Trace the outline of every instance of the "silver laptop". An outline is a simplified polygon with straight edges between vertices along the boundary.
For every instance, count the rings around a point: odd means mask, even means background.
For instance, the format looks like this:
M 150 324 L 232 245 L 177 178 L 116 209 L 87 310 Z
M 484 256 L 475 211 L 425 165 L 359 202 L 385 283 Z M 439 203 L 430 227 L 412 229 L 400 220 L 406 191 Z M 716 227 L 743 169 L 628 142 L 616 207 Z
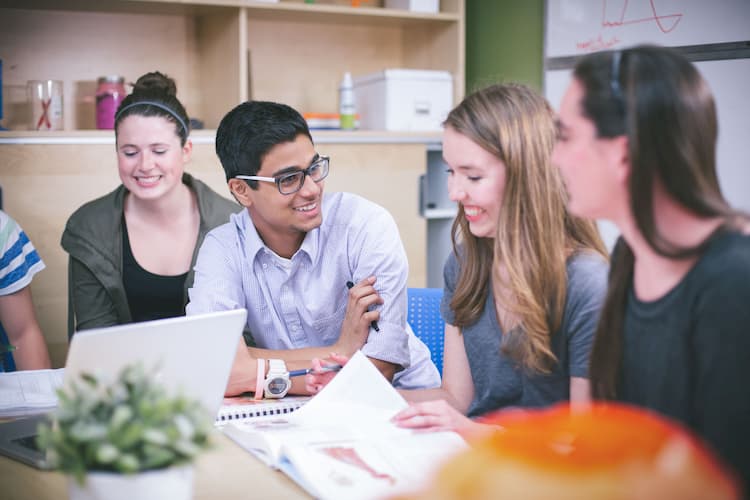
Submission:
M 206 314 L 142 322 L 77 332 L 72 338 L 66 362 L 63 385 L 67 385 L 82 372 L 115 375 L 126 365 L 139 362 L 156 373 L 156 378 L 171 394 L 179 393 L 198 401 L 214 416 L 220 407 L 246 319 L 246 309 L 240 309 Z M 36 447 L 37 426 L 48 417 L 44 414 L 0 424 L 0 454 L 42 469 L 49 468 L 43 452 Z

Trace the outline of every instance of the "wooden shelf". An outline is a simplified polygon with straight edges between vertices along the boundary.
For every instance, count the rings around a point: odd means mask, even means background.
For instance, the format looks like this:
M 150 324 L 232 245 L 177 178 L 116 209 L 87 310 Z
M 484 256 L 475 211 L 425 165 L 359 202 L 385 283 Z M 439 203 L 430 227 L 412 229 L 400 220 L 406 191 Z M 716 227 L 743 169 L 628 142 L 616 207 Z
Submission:
M 308 18 L 314 18 L 318 21 L 324 21 L 323 16 L 332 19 L 359 19 L 364 21 L 377 23 L 379 19 L 384 19 L 388 22 L 398 21 L 409 22 L 455 22 L 461 20 L 462 14 L 456 11 L 447 11 L 435 13 L 414 12 L 406 10 L 366 6 L 355 7 L 345 5 L 283 1 L 275 3 L 247 0 L 23 0 L 5 0 L 1 8 L 67 11 L 93 11 L 115 13 L 176 14 L 203 14 L 223 10 L 234 10 L 245 8 L 251 15 L 280 20 Z
M 378 7 L 356 7 L 336 5 L 296 3 L 287 2 L 274 3 L 252 2 L 246 2 L 241 5 L 247 9 L 248 15 L 259 18 L 281 20 L 302 20 L 308 18 L 317 22 L 349 22 L 353 21 L 376 24 L 399 22 L 403 24 L 414 23 L 445 22 L 456 22 L 460 20 L 460 14 L 443 12 L 437 13 L 426 13 Z
M 430 146 L 440 146 L 442 138 L 440 132 L 396 132 L 367 130 L 363 131 L 311 130 L 315 144 L 424 144 Z M 114 144 L 115 140 L 113 131 L 107 130 L 81 130 L 77 131 L 0 131 L 0 145 L 79 145 Z M 214 144 L 216 131 L 212 129 L 192 130 L 190 137 L 194 144 Z
M 464 0 L 441 0 L 442 12 L 432 14 L 385 8 L 322 3 L 307 4 L 300 1 L 266 2 L 241 0 L 6 0 L 0 8 L 0 45 L 3 49 L 4 127 L 23 130 L 29 121 L 25 86 L 27 80 L 52 79 L 64 81 L 64 130 L 94 129 L 94 96 L 98 76 L 119 73 L 130 83 L 147 71 L 159 70 L 177 80 L 178 96 L 191 116 L 202 120 L 207 127 L 216 127 L 225 113 L 238 103 L 250 99 L 272 100 L 288 104 L 302 112 L 333 112 L 337 110 L 338 84 L 345 71 L 357 76 L 393 68 L 449 71 L 454 77 L 454 103 L 463 98 L 465 65 L 464 48 Z

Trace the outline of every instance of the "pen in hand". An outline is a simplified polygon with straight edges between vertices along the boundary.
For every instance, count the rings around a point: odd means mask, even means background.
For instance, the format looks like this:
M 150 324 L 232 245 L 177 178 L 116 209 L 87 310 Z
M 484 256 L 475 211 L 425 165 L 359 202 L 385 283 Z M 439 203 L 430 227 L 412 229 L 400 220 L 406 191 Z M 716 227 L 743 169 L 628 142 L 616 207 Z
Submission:
M 377 321 L 373 320 L 371 323 L 371 327 L 377 332 L 380 332 L 379 327 L 377 323 Z M 355 284 L 351 281 L 347 281 L 346 285 L 348 289 L 351 289 L 354 285 Z
M 334 364 L 321 367 L 318 371 L 313 368 L 303 369 L 289 371 L 289 376 L 293 377 L 306 375 L 312 373 L 321 373 L 334 371 L 338 371 L 343 367 L 338 364 Z

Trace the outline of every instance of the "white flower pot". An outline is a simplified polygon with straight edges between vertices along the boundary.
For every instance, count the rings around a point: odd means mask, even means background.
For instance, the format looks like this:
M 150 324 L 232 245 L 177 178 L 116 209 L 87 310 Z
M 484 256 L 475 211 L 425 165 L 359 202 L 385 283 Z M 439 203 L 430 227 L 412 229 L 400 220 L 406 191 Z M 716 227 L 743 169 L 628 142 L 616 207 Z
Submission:
M 193 465 L 184 466 L 148 471 L 130 475 L 108 472 L 89 471 L 86 475 L 84 486 L 79 485 L 73 476 L 69 476 L 69 500 L 191 500 L 193 485 Z

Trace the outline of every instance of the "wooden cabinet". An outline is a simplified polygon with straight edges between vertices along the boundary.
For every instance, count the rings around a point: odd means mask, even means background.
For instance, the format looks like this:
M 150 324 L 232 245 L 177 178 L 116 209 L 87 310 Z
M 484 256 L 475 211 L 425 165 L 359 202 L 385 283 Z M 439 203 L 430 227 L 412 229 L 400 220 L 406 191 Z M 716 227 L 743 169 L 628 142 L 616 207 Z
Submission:
M 442 0 L 440 13 L 428 14 L 370 6 L 352 7 L 348 2 L 308 3 L 282 0 L 278 3 L 244 0 L 6 0 L 0 10 L 0 56 L 3 60 L 4 126 L 12 130 L 27 130 L 29 121 L 25 85 L 27 80 L 46 79 L 63 80 L 65 130 L 94 129 L 94 96 L 97 77 L 117 73 L 130 82 L 147 71 L 159 70 L 177 79 L 179 96 L 191 117 L 203 120 L 206 128 L 215 129 L 224 113 L 238 103 L 251 98 L 284 102 L 303 112 L 335 112 L 337 108 L 337 86 L 345 70 L 358 75 L 394 68 L 446 70 L 453 75 L 456 100 L 464 95 L 464 0 Z
M 423 14 L 372 6 L 354 7 L 340 0 L 310 4 L 282 0 L 278 3 L 242 0 L 5 0 L 0 8 L 0 56 L 3 60 L 4 119 L 0 123 L 11 131 L 0 132 L 0 185 L 3 189 L 4 207 L 24 228 L 48 266 L 31 284 L 35 305 L 55 366 L 63 364 L 67 347 L 67 256 L 59 244 L 65 221 L 79 205 L 113 190 L 118 184 L 113 131 L 95 131 L 94 93 L 98 76 L 120 73 L 128 82 L 149 71 L 160 70 L 177 80 L 178 95 L 191 117 L 204 121 L 207 130 L 193 132 L 194 158 L 187 170 L 228 198 L 223 172 L 213 150 L 214 131 L 226 111 L 248 98 L 286 102 L 302 112 L 336 112 L 338 84 L 345 70 L 357 75 L 393 68 L 448 70 L 454 77 L 455 100 L 464 93 L 464 0 L 441 0 L 441 13 Z M 398 225 L 410 262 L 409 286 L 426 286 L 426 221 L 418 213 L 418 177 L 426 171 L 427 147 L 439 144 L 440 133 L 413 134 L 376 131 L 334 132 L 313 132 L 318 151 L 332 156 L 332 171 L 326 182 L 327 191 L 353 191 L 382 205 L 392 213 Z M 64 131 L 51 132 L 28 131 L 27 79 L 62 79 L 64 86 Z

